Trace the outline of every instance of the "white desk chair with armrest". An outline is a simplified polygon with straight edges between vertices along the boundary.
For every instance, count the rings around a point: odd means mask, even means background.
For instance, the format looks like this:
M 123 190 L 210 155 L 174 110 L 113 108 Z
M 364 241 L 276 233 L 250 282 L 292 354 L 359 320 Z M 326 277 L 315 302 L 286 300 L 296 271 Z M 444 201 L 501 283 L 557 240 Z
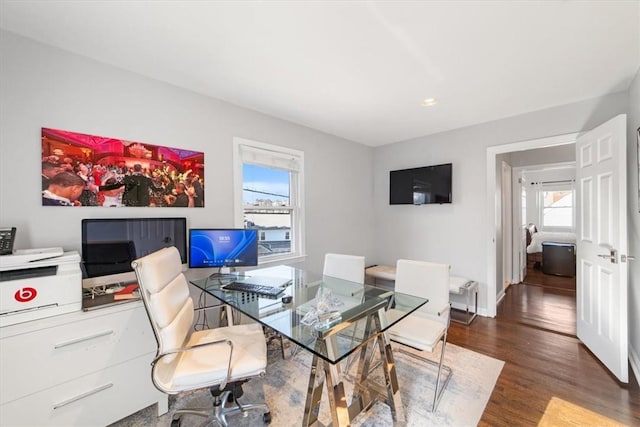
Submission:
M 441 348 L 439 363 L 419 358 L 438 367 L 433 401 L 431 409 L 434 413 L 451 376 L 451 369 L 443 364 L 446 344 L 447 333 L 450 321 L 449 284 L 449 266 L 445 264 L 439 264 L 421 261 L 403 260 L 398 260 L 396 270 L 395 291 L 425 298 L 429 300 L 426 305 L 398 323 L 389 330 L 389 339 L 422 351 L 434 352 L 439 342 L 443 341 Z M 389 320 L 397 318 L 398 313 L 395 309 L 391 309 L 386 313 Z M 441 374 L 444 369 L 445 377 L 441 386 Z M 400 300 L 395 304 L 402 304 Z
M 184 391 L 208 387 L 213 397 L 213 415 L 222 426 L 227 426 L 226 416 L 249 410 L 262 410 L 264 423 L 269 423 L 271 418 L 267 404 L 239 404 L 237 399 L 242 393 L 241 384 L 254 377 L 264 376 L 266 367 L 266 342 L 260 324 L 231 326 L 192 332 L 194 308 L 189 292 L 188 283 L 181 270 L 181 262 L 178 250 L 171 246 L 136 260 L 132 264 L 136 274 L 143 302 L 158 344 L 157 354 L 152 363 L 152 379 L 155 386 L 164 393 L 175 394 Z M 171 426 L 179 426 L 181 413 L 209 417 L 212 412 L 210 408 L 176 409 Z M 226 407 L 231 398 L 236 401 L 234 406 Z

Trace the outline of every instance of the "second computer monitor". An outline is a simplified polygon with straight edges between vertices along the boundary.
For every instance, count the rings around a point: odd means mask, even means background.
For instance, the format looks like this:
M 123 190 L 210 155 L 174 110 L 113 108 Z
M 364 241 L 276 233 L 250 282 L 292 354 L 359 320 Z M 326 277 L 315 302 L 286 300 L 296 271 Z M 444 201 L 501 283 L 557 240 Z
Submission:
M 254 266 L 258 266 L 258 235 L 256 229 L 189 229 L 189 268 L 196 268 Z

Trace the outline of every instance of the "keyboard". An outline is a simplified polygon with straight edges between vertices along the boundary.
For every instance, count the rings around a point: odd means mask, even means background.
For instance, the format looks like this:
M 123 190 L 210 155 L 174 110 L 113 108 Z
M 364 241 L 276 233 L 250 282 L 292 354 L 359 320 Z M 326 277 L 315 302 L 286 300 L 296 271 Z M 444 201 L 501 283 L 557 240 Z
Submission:
M 280 287 L 276 287 L 239 282 L 233 282 L 224 286 L 223 285 L 223 289 L 228 290 L 248 292 L 254 293 L 263 296 L 274 298 L 286 290 Z

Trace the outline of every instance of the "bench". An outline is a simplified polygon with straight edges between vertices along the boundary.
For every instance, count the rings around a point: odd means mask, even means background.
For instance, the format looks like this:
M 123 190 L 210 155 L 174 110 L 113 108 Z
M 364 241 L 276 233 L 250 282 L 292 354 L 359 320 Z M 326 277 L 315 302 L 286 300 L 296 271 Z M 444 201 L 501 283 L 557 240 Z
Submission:
M 465 296 L 465 308 L 462 310 L 465 314 L 462 319 L 456 319 L 453 315 L 451 318 L 452 321 L 468 325 L 476 318 L 478 310 L 478 282 L 458 276 L 450 275 L 450 294 Z M 365 283 L 370 285 L 388 289 L 394 289 L 396 268 L 392 266 L 380 265 L 374 265 L 365 269 Z

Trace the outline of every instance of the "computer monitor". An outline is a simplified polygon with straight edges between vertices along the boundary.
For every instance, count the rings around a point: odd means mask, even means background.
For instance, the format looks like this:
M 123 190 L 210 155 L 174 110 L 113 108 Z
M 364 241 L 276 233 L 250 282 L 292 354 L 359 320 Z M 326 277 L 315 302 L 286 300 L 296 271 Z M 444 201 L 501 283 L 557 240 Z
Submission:
M 189 229 L 189 268 L 196 268 L 258 266 L 258 238 L 257 229 Z
M 131 266 L 131 261 L 166 247 L 174 246 L 178 249 L 183 264 L 187 263 L 186 224 L 186 218 L 110 218 L 106 219 L 82 219 L 82 245 L 83 287 L 87 288 L 135 281 L 135 274 Z

